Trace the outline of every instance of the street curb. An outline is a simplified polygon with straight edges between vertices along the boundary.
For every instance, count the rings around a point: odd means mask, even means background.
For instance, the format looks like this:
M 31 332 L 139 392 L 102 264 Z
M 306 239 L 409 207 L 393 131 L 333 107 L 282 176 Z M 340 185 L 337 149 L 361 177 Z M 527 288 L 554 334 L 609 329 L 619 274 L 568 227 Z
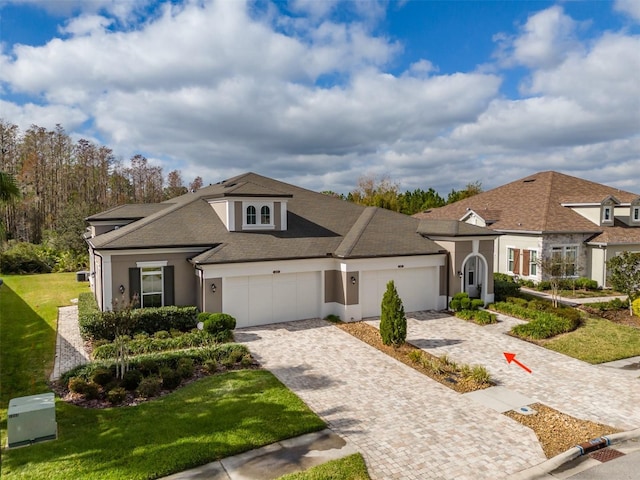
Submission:
M 578 446 L 574 446 L 566 451 L 535 466 L 517 473 L 509 477 L 509 480 L 532 480 L 544 478 L 554 478 L 548 474 L 562 465 L 583 455 L 583 450 Z M 640 439 L 640 428 L 632 430 L 603 436 L 600 438 L 607 439 L 609 446 L 626 441 L 636 439 Z

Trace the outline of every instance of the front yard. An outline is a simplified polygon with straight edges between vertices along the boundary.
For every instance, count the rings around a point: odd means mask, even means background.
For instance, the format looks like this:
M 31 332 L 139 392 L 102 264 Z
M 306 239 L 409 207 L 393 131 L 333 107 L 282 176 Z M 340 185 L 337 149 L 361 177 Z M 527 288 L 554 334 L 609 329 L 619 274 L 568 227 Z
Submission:
M 58 439 L 23 448 L 3 450 L 2 478 L 55 479 L 146 479 L 169 474 L 277 441 L 324 428 L 325 424 L 296 396 L 266 370 L 240 370 L 206 377 L 158 399 L 135 406 L 98 409 L 82 408 L 57 400 Z M 2 375 L 2 395 L 0 399 L 0 427 L 3 431 L 2 444 L 6 445 L 7 408 L 9 399 L 49 391 L 47 381 L 54 357 L 57 308 L 87 289 L 87 284 L 76 282 L 74 274 L 49 274 L 33 276 L 6 276 L 0 291 L 0 336 Z

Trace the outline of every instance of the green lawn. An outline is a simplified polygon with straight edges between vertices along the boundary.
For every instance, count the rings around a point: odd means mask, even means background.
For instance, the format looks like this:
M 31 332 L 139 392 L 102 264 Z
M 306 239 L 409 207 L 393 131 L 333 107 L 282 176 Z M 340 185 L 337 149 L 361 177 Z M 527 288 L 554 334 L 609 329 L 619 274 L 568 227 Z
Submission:
M 540 343 L 545 347 L 584 361 L 594 364 L 606 362 L 640 355 L 640 330 L 633 327 L 616 324 L 607 320 L 595 318 L 585 320 L 584 325 L 573 331 Z
M 59 436 L 57 440 L 2 452 L 2 477 L 33 479 L 145 479 L 165 475 L 283 439 L 322 429 L 326 425 L 303 402 L 267 371 L 245 370 L 205 378 L 162 398 L 133 407 L 102 409 L 85 409 L 57 401 L 56 408 Z M 69 305 L 69 300 L 88 288 L 86 283 L 76 283 L 74 274 L 51 274 L 28 276 L 4 276 L 5 283 L 0 289 L 0 365 L 1 369 L 0 426 L 2 430 L 2 445 L 6 444 L 6 410 L 10 398 L 48 391 L 46 380 L 51 370 L 55 347 L 55 330 L 58 305 Z
M 208 377 L 157 400 L 144 403 L 135 407 L 112 408 L 101 410 L 80 408 L 58 401 L 56 406 L 59 435 L 58 440 L 6 451 L 3 460 L 3 478 L 46 479 L 147 479 L 170 474 L 280 440 L 324 428 L 325 424 L 269 372 L 257 370 L 244 370 Z
M 291 474 L 280 477 L 278 480 L 370 480 L 364 460 L 360 454 L 354 454 L 338 460 L 331 461 L 321 465 L 312 468 L 304 472 Z

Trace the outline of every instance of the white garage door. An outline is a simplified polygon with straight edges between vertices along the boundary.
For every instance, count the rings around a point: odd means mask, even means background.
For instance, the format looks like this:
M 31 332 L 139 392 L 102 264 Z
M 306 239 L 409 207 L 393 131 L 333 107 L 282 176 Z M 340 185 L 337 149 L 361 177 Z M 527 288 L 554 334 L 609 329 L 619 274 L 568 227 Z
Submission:
M 320 316 L 320 301 L 321 297 L 320 282 L 320 272 L 234 277 L 225 278 L 223 286 L 223 311 L 230 314 L 236 318 L 238 328 L 249 326 L 261 325 L 316 317 Z
M 406 312 L 435 309 L 437 305 L 437 299 L 439 290 L 438 271 L 437 267 L 427 267 L 423 268 L 408 268 L 404 269 L 367 271 L 361 273 L 361 287 L 360 292 L 363 317 L 379 316 L 381 311 L 380 306 L 388 281 L 393 280 Z

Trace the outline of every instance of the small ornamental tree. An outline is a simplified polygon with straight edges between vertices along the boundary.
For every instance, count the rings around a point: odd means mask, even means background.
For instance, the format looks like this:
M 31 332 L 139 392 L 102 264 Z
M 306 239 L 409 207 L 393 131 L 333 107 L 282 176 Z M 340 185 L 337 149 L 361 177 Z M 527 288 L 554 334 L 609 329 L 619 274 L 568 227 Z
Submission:
M 400 346 L 405 342 L 407 331 L 407 323 L 403 305 L 395 287 L 393 280 L 387 282 L 387 287 L 381 303 L 381 314 L 380 331 L 382 342 L 386 345 Z
M 632 305 L 635 298 L 640 297 L 640 253 L 634 253 L 626 251 L 606 261 L 609 275 L 608 279 L 610 284 L 614 289 L 627 295 L 628 296 L 629 314 L 633 316 L 633 309 Z

